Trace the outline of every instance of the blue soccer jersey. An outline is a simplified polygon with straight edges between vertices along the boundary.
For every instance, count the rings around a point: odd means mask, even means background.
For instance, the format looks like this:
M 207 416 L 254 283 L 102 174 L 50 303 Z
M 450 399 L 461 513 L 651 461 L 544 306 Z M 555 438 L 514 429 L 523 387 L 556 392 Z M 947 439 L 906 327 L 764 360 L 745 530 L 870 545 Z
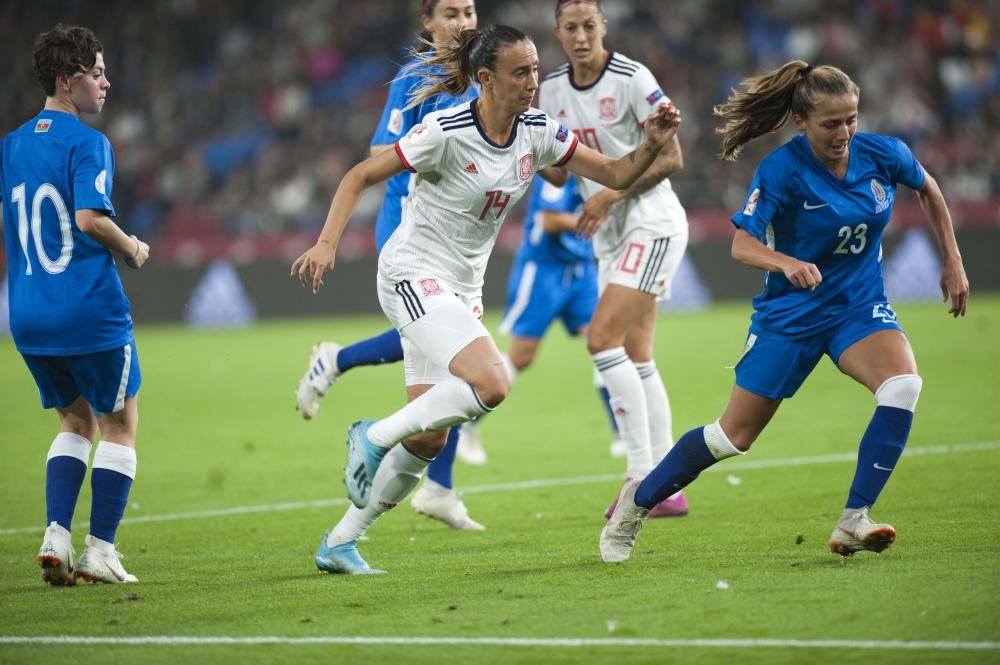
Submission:
M 592 261 L 594 256 L 591 242 L 579 236 L 574 232 L 564 232 L 553 234 L 544 232 L 542 221 L 542 212 L 551 212 L 576 214 L 584 202 L 575 179 L 571 175 L 564 187 L 560 188 L 552 185 L 540 177 L 535 178 L 525 217 L 523 239 L 517 254 L 520 259 L 546 263 L 568 263 L 584 261 Z
M 898 182 L 916 190 L 924 184 L 924 170 L 907 146 L 897 138 L 857 132 L 851 142 L 847 173 L 841 181 L 817 160 L 803 134 L 791 140 L 763 159 L 754 176 L 744 210 L 731 217 L 734 224 L 776 251 L 818 266 L 824 281 L 813 291 L 796 287 L 780 272 L 766 272 L 763 291 L 754 298 L 753 325 L 763 332 L 798 337 L 824 331 L 854 309 L 885 301 L 882 273 L 882 234 L 889 221 Z
M 98 352 L 127 345 L 133 334 L 129 306 L 110 250 L 84 234 L 75 224 L 75 210 L 91 209 L 115 216 L 110 198 L 115 165 L 111 144 L 103 134 L 81 123 L 75 115 L 45 109 L 34 118 L 0 141 L 0 172 L 9 285 L 10 328 L 17 348 L 24 354 L 47 355 L 74 355 Z
M 426 73 L 432 69 L 411 62 L 403 66 L 390 85 L 387 99 L 382 116 L 371 141 L 372 146 L 393 144 L 403 137 L 429 113 L 458 105 L 477 97 L 479 91 L 473 86 L 462 96 L 438 94 L 413 107 L 408 108 L 411 92 L 426 80 Z M 384 197 L 376 222 L 376 243 L 379 252 L 401 222 L 403 200 L 409 194 L 412 175 L 407 169 L 388 180 Z

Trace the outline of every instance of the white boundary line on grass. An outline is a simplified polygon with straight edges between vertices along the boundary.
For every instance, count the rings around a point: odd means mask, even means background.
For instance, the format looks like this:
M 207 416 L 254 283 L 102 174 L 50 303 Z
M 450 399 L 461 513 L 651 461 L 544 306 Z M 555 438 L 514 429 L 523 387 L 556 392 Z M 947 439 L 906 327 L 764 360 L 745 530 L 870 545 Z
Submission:
M 307 637 L 258 636 L 254 637 L 206 636 L 160 636 L 127 637 L 49 636 L 0 636 L 0 644 L 114 645 L 119 646 L 171 645 L 264 645 L 273 644 L 298 646 L 321 645 L 414 646 L 475 646 L 572 648 L 595 647 L 646 647 L 659 648 L 674 647 L 729 648 L 764 648 L 908 650 L 983 651 L 1000 649 L 1000 641 L 920 641 L 898 640 L 819 640 L 754 638 L 702 639 L 614 638 L 442 637 L 400 637 L 396 636 L 376 637 L 321 636 Z
M 245 506 L 123 518 L 122 524 L 132 524 L 169 521 L 178 521 L 260 513 L 286 511 L 347 505 L 347 498 L 333 498 L 309 501 L 287 502 L 253 506 Z M 788 467 L 841 462 L 854 462 L 857 457 L 856 452 L 756 460 L 732 460 L 723 465 L 710 467 L 704 473 L 741 471 L 765 468 Z M 473 486 L 461 488 L 462 493 L 471 494 L 511 491 L 607 482 L 621 480 L 623 474 L 602 474 L 587 476 L 531 480 Z M 904 456 L 921 456 L 993 450 L 1000 449 L 1000 440 L 974 443 L 936 445 L 915 447 L 904 449 Z M 33 526 L 0 529 L 0 537 L 29 533 L 42 533 L 45 527 Z M 84 522 L 78 528 L 86 528 L 90 525 Z

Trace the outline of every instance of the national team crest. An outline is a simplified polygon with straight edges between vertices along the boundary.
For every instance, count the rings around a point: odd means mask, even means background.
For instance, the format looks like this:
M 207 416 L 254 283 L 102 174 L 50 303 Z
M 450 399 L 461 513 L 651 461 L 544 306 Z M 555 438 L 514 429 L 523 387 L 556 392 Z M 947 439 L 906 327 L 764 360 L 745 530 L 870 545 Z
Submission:
M 878 214 L 882 212 L 888 208 L 890 204 L 886 191 L 882 185 L 873 178 L 870 184 L 872 193 L 875 200 L 875 213 Z
M 522 180 L 527 180 L 531 178 L 533 174 L 533 169 L 534 155 L 530 153 L 521 157 L 519 164 L 519 178 Z
M 432 296 L 444 293 L 444 291 L 436 279 L 432 278 L 423 278 L 418 281 L 424 296 Z
M 616 99 L 613 97 L 604 97 L 599 100 L 599 119 L 606 121 L 614 120 L 617 116 Z

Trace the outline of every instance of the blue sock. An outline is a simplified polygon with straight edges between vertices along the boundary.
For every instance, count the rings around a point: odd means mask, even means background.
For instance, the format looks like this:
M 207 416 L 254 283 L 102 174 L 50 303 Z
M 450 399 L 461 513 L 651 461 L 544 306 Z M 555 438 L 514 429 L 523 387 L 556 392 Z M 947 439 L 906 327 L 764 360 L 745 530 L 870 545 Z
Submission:
M 443 487 L 452 490 L 453 484 L 452 471 L 456 454 L 460 429 L 460 426 L 455 426 L 450 428 L 447 440 L 446 445 L 427 468 L 427 477 L 434 482 Z
M 856 471 L 845 508 L 857 508 L 873 506 L 901 456 L 910 431 L 914 414 L 910 410 L 887 406 L 878 406 L 872 419 L 861 440 Z
M 124 514 L 127 503 L 132 481 L 128 476 L 106 468 L 93 468 L 91 474 L 92 500 L 92 507 L 90 523 L 90 535 L 109 543 L 113 543 L 118 526 Z
M 390 329 L 380 334 L 357 342 L 340 350 L 336 360 L 338 371 L 344 372 L 359 366 L 369 366 L 397 362 L 403 359 L 403 352 L 400 335 L 396 329 Z
M 715 464 L 717 460 L 708 447 L 704 437 L 704 427 L 699 427 L 686 433 L 680 438 L 662 461 L 646 476 L 637 489 L 634 500 L 639 507 L 651 508 L 693 482 L 703 470 Z
M 61 455 L 49 459 L 46 465 L 46 506 L 47 512 L 46 525 L 54 521 L 67 530 L 71 531 L 71 524 L 79 494 L 86 474 L 87 464 L 74 457 Z
M 618 427 L 615 419 L 613 410 L 610 404 L 610 395 L 606 387 L 601 386 L 597 388 L 600 395 L 613 431 L 617 434 L 618 432 Z

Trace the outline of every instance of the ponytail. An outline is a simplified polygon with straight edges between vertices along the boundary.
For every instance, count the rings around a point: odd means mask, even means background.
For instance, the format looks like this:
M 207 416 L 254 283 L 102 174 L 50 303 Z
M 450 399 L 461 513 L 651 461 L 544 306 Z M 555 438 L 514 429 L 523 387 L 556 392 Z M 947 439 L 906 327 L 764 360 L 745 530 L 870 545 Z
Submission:
M 815 68 L 800 60 L 794 60 L 769 73 L 742 81 L 743 91 L 733 90 L 725 103 L 714 107 L 713 113 L 725 120 L 724 126 L 715 130 L 723 137 L 722 159 L 733 161 L 738 157 L 744 145 L 754 139 L 782 128 L 793 114 L 806 118 L 814 109 L 817 98 L 822 95 L 841 96 L 851 94 L 858 96 L 861 89 L 841 70 L 832 66 L 823 65 Z
M 500 48 L 530 39 L 524 32 L 508 26 L 492 25 L 481 30 L 467 29 L 460 32 L 449 46 L 440 46 L 428 51 L 413 53 L 413 67 L 421 68 L 424 81 L 410 93 L 407 108 L 411 108 L 438 94 L 462 96 L 477 82 L 476 75 L 481 67 L 495 72 Z M 411 68 L 404 76 L 417 75 Z

